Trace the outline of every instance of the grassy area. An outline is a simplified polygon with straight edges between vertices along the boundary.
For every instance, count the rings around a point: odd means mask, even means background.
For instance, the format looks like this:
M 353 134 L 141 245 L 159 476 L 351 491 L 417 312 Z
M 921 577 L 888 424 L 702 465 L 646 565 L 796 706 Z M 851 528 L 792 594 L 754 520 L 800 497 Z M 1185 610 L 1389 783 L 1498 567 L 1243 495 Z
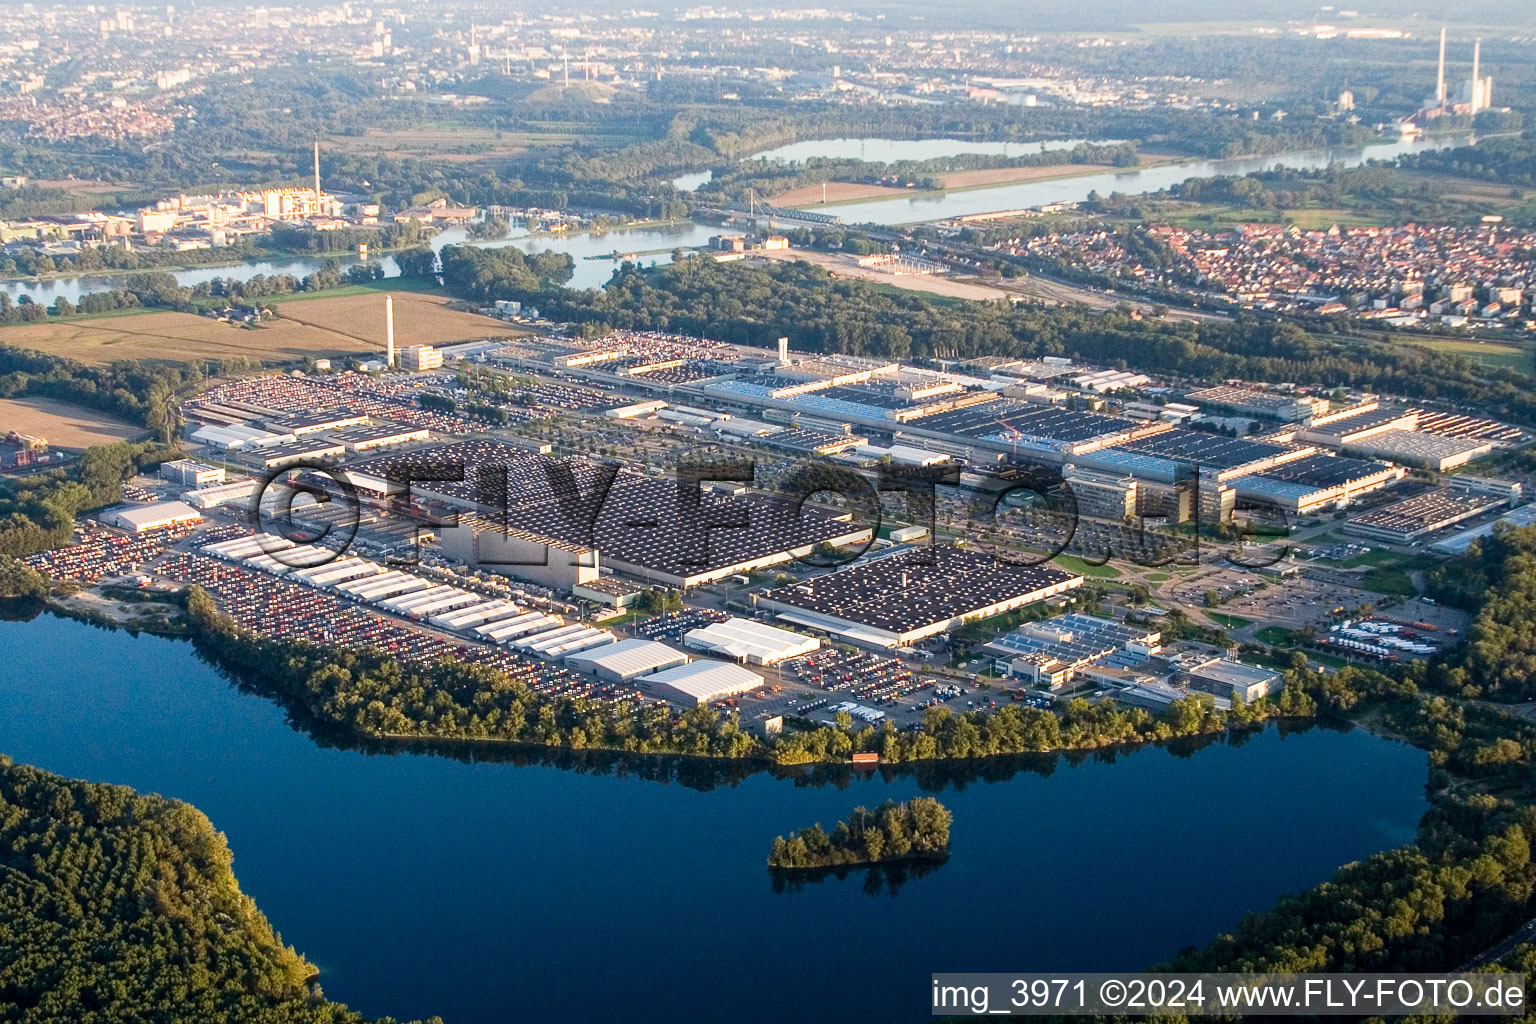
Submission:
M 1119 570 L 1109 565 L 1095 565 L 1075 556 L 1063 554 L 1057 556 L 1053 561 L 1061 567 L 1075 573 L 1091 578 L 1119 578 L 1122 574 Z
M 1148 575 L 1144 578 L 1149 582 L 1154 583 L 1160 583 L 1165 582 L 1172 578 L 1168 573 L 1153 573 Z
M 330 298 L 341 298 L 362 295 L 398 293 L 417 293 L 447 296 L 446 292 L 434 283 L 420 279 L 396 277 L 362 284 L 350 284 L 313 292 L 302 292 L 266 297 L 256 300 L 264 305 L 273 306 Z M 226 301 L 210 299 L 209 303 Z
M 1364 574 L 1360 584 L 1361 588 L 1377 593 L 1390 596 L 1412 597 L 1418 593 L 1406 571 L 1394 568 L 1373 568 Z
M 1428 350 L 1462 356 L 1485 366 L 1514 369 L 1525 373 L 1536 373 L 1536 351 L 1522 346 L 1468 339 L 1431 338 L 1427 339 L 1404 339 L 1404 343 Z
M 1214 621 L 1229 629 L 1237 629 L 1244 628 L 1252 624 L 1251 620 L 1242 617 L 1219 612 L 1207 612 L 1208 616 Z
M 1294 642 L 1291 631 L 1279 626 L 1266 626 L 1257 631 L 1255 635 L 1259 641 L 1274 646 L 1291 646 Z

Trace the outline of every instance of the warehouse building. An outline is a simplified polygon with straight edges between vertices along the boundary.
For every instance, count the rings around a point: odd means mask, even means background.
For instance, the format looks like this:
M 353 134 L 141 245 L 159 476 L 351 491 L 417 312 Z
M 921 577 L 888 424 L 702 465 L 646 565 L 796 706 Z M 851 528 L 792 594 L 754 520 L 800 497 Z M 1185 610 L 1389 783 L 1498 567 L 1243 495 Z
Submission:
M 589 673 L 607 682 L 626 683 L 656 672 L 688 664 L 690 660 L 688 656 L 662 643 L 638 638 L 627 638 L 598 648 L 569 655 L 565 660 L 566 667 L 579 672 Z
M 347 453 L 343 445 L 317 439 L 302 440 L 278 444 L 256 450 L 248 456 L 250 460 L 268 470 L 276 469 L 295 464 L 341 458 Z
M 702 705 L 753 691 L 763 685 L 763 677 L 754 672 L 731 663 L 708 661 L 697 661 L 642 677 L 638 681 L 641 689 L 671 702 L 689 706 Z
M 1362 440 L 1348 443 L 1345 447 L 1353 451 L 1399 463 L 1442 472 L 1465 464 L 1492 451 L 1497 445 L 1492 441 L 1475 438 L 1450 437 L 1406 430 L 1394 429 L 1374 434 Z
M 193 507 L 202 511 L 250 498 L 257 490 L 258 482 L 253 479 L 247 479 L 206 487 L 201 487 L 183 492 L 182 500 Z
M 368 416 L 338 407 L 324 410 L 287 415 L 269 422 L 272 429 L 301 437 L 308 434 L 365 426 L 370 422 Z
M 179 459 L 163 463 L 160 467 L 160 477 L 186 487 L 197 488 L 223 483 L 227 472 L 222 468 L 188 459 Z
M 1201 405 L 1221 408 L 1240 414 L 1289 422 L 1309 422 L 1313 416 L 1328 411 L 1329 403 L 1326 398 L 1266 391 L 1223 385 L 1187 393 L 1186 399 Z
M 753 594 L 754 603 L 775 613 L 782 620 L 833 634 L 861 646 L 881 649 L 903 646 L 970 621 L 1019 608 L 1081 586 L 1084 578 L 1050 565 L 1020 567 L 1009 565 L 981 552 L 951 547 L 905 549 L 897 554 L 823 575 L 799 584 Z
M 102 522 L 135 533 L 199 523 L 203 520 L 201 514 L 189 505 L 179 501 L 170 501 L 143 505 L 126 505 L 102 513 Z
M 686 646 L 751 664 L 766 666 L 814 652 L 820 647 L 819 639 L 744 618 L 731 618 L 724 622 L 714 623 L 688 631 L 683 638 Z
M 1393 504 L 1366 512 L 1350 520 L 1343 528 L 1344 533 L 1391 543 L 1408 544 L 1426 535 L 1486 512 L 1503 504 L 1503 499 L 1490 495 L 1457 494 L 1448 490 L 1438 490 L 1415 496 Z
M 1404 469 L 1377 462 L 1316 454 L 1271 467 L 1260 473 L 1235 478 L 1230 483 L 1240 499 L 1254 499 L 1273 503 L 1291 513 L 1306 514 L 1328 507 L 1340 507 L 1360 496 L 1385 487 L 1402 479 L 1405 473 Z
M 1347 415 L 1327 417 L 1321 422 L 1316 422 L 1296 433 L 1295 439 L 1336 449 L 1351 447 L 1362 451 L 1361 443 L 1375 436 L 1392 431 L 1411 431 L 1417 429 L 1420 411 L 1413 409 L 1371 407 L 1354 410 Z
M 411 427 L 400 424 L 381 424 L 355 427 L 326 433 L 328 439 L 345 446 L 349 452 L 360 453 L 417 442 L 427 441 L 430 437 L 429 429 Z

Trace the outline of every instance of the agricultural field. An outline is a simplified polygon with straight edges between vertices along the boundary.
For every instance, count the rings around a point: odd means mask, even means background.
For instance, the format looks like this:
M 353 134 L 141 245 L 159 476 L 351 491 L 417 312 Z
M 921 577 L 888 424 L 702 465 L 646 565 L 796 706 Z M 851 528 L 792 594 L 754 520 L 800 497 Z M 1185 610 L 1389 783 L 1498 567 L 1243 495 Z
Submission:
M 251 328 L 229 325 L 203 316 L 170 312 L 143 312 L 53 323 L 35 323 L 0 328 L 0 343 L 100 365 L 127 359 L 169 363 L 239 357 L 278 362 L 381 353 L 384 343 L 384 295 L 394 295 L 397 349 L 421 343 L 442 345 L 498 337 L 514 337 L 528 333 L 476 314 L 449 309 L 449 298 L 435 294 L 358 286 L 340 288 L 326 294 L 285 296 L 268 300 L 278 312 L 279 319 Z
M 184 364 L 188 361 L 240 357 L 281 361 L 377 352 L 379 347 L 346 335 L 279 320 L 253 328 L 242 328 L 197 315 L 172 312 L 155 312 L 137 315 L 107 317 L 59 323 L 33 323 L 0 328 L 0 343 L 78 360 L 89 365 L 105 365 L 117 360 L 143 360 L 151 362 Z
M 1008 167 L 949 172 L 938 176 L 944 189 L 968 189 L 1097 173 L 1112 169 L 1107 165 L 1063 163 L 1040 166 Z
M 137 439 L 150 433 L 146 429 L 115 418 L 105 413 L 41 396 L 16 399 L 0 399 L 0 435 L 12 430 L 45 437 L 53 448 L 82 449 L 121 440 Z
M 418 344 L 442 345 L 498 337 L 510 338 L 525 335 L 529 332 L 471 312 L 464 312 L 450 308 L 451 300 L 445 296 L 424 292 L 360 289 L 357 294 L 308 297 L 297 296 L 273 302 L 282 324 L 307 327 L 315 331 L 365 344 L 375 350 L 382 349 L 385 332 L 385 294 L 393 296 L 396 350 Z
M 827 182 L 825 186 L 825 201 L 830 204 L 869 199 L 882 199 L 910 193 L 914 190 L 888 186 L 842 182 Z M 823 186 L 819 184 L 801 186 L 770 198 L 772 204 L 783 207 L 807 207 L 820 204 L 823 200 Z

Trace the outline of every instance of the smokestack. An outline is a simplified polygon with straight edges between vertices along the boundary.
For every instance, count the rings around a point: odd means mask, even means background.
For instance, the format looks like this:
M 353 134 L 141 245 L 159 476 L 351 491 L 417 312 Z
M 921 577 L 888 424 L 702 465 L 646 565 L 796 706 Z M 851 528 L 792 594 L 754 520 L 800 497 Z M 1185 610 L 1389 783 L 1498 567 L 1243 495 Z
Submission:
M 1446 100 L 1445 61 L 1446 39 L 1446 29 L 1443 25 L 1440 36 L 1437 85 L 1436 97 L 1439 104 L 1443 106 Z
M 1471 113 L 1475 115 L 1480 110 L 1480 101 L 1482 89 L 1480 73 L 1480 54 L 1481 38 L 1476 38 L 1474 46 L 1474 54 L 1472 76 Z
M 316 214 L 320 213 L 320 203 L 321 195 L 318 138 L 314 143 L 313 155 L 314 177 L 315 208 Z
M 780 365 L 788 365 L 788 336 L 778 338 L 778 356 Z
M 386 368 L 393 368 L 395 360 L 395 352 L 392 296 L 386 296 L 386 321 L 385 325 L 386 341 Z

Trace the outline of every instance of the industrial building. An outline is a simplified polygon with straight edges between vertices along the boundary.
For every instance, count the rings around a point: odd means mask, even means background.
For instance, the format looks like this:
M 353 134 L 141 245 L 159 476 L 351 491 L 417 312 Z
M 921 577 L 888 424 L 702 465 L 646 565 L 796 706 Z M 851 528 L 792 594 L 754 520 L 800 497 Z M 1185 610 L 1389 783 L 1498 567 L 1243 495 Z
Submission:
M 1361 496 L 1388 486 L 1402 479 L 1406 472 L 1401 468 L 1381 463 L 1322 454 L 1314 454 L 1273 466 L 1261 472 L 1231 479 L 1230 485 L 1240 499 L 1271 503 L 1293 514 L 1306 514 L 1329 507 L 1341 507 Z
M 412 443 L 428 441 L 430 437 L 429 429 L 390 423 L 356 427 L 328 432 L 327 439 L 342 444 L 350 453 L 360 453 Z
M 704 488 L 692 497 L 674 480 L 650 478 L 634 470 L 617 470 L 580 456 L 560 460 L 496 441 L 472 441 L 378 457 L 350 466 L 348 470 L 382 478 L 403 479 L 411 473 L 413 497 L 475 512 L 459 514 L 458 527 L 438 531 L 445 554 L 500 572 L 525 577 L 556 559 L 572 570 L 549 586 L 587 584 L 599 578 L 602 563 L 651 584 L 683 589 L 809 555 L 818 544 L 859 545 L 870 539 L 870 529 L 851 525 L 851 515 L 758 492 L 727 496 Z M 430 481 L 435 466 L 463 467 L 462 480 Z
M 407 347 L 398 354 L 401 368 L 418 372 L 424 372 L 441 368 L 443 364 L 443 355 L 431 345 L 424 344 Z
M 1188 667 L 1184 673 L 1188 688 L 1224 698 L 1240 698 L 1248 704 L 1283 689 L 1283 678 L 1280 673 L 1270 669 L 1245 664 L 1221 658 L 1215 658 Z
M 280 433 L 240 424 L 225 425 L 207 425 L 198 428 L 187 435 L 192 442 L 227 451 L 253 447 L 257 448 L 296 441 L 298 437 L 292 433 Z
M 606 682 L 625 683 L 655 672 L 688 664 L 690 660 L 687 655 L 659 642 L 637 638 L 627 638 L 597 648 L 568 655 L 565 660 L 566 667 L 576 671 L 590 673 Z
M 690 630 L 684 635 L 684 644 L 689 647 L 747 663 L 765 666 L 813 652 L 820 648 L 820 641 L 815 638 L 745 618 L 733 618 Z
M 269 424 L 273 430 L 300 436 L 366 426 L 370 421 L 368 416 L 343 408 L 331 408 L 309 412 L 289 414 L 273 420 Z
M 1447 490 L 1437 490 L 1415 496 L 1393 504 L 1366 512 L 1348 521 L 1343 528 L 1344 533 L 1392 543 L 1407 544 L 1421 537 L 1496 508 L 1504 503 L 1502 499 L 1491 495 L 1458 494 Z
M 169 501 L 143 505 L 125 505 L 104 512 L 101 517 L 103 522 L 131 532 L 138 533 L 184 525 L 198 524 L 203 520 L 199 511 L 180 501 Z
M 696 661 L 642 677 L 638 681 L 641 689 L 671 702 L 691 706 L 702 705 L 753 691 L 763 685 L 763 676 L 732 663 L 709 661 Z
M 1134 517 L 1137 513 L 1137 481 L 1133 476 L 1108 474 L 1079 469 L 1073 465 L 1063 469 L 1063 478 L 1075 499 L 1078 514 L 1086 517 L 1118 521 Z
M 347 450 L 342 444 L 312 438 L 274 445 L 256 450 L 248 456 L 251 461 L 267 470 L 276 469 L 299 463 L 317 462 L 330 459 L 337 459 L 345 456 Z
M 1496 446 L 1496 442 L 1474 438 L 1449 437 L 1436 434 L 1394 429 L 1374 434 L 1361 440 L 1348 443 L 1345 447 L 1361 454 L 1387 459 L 1394 462 L 1442 472 L 1465 464 L 1492 451 Z
M 222 468 L 188 459 L 179 459 L 163 463 L 160 467 L 160 477 L 186 487 L 199 488 L 225 482 L 226 471 Z
M 1042 688 L 1059 689 L 1088 666 L 1104 664 L 1112 668 L 1132 668 L 1161 650 L 1161 632 L 1080 613 L 1075 613 L 1026 624 L 986 645 L 982 651 L 992 656 L 998 669 L 1006 675 L 1023 678 Z
M 1359 449 L 1360 443 L 1376 435 L 1397 430 L 1411 431 L 1417 428 L 1419 421 L 1419 410 L 1394 407 L 1380 407 L 1373 401 L 1329 416 L 1316 418 L 1313 423 L 1295 432 L 1295 439 L 1334 449 L 1349 447 Z
M 1461 532 L 1430 545 L 1430 550 L 1440 554 L 1457 555 L 1466 552 L 1474 541 L 1490 536 L 1499 525 L 1515 528 L 1536 525 L 1536 502 L 1519 507 L 1491 521 Z
M 785 621 L 827 632 L 862 646 L 880 648 L 903 646 L 970 621 L 1022 607 L 1081 586 L 1084 578 L 1051 565 L 1015 567 L 980 552 L 946 546 L 905 549 L 896 554 L 816 577 L 803 583 L 753 594 L 753 601 Z
M 246 499 L 256 492 L 259 482 L 251 478 L 207 487 L 201 487 L 183 492 L 181 496 L 182 500 L 196 509 L 205 510 Z
M 1185 398 L 1200 405 L 1221 408 L 1240 414 L 1289 422 L 1310 422 L 1313 417 L 1327 411 L 1330 405 L 1326 398 L 1221 385 L 1188 393 Z

